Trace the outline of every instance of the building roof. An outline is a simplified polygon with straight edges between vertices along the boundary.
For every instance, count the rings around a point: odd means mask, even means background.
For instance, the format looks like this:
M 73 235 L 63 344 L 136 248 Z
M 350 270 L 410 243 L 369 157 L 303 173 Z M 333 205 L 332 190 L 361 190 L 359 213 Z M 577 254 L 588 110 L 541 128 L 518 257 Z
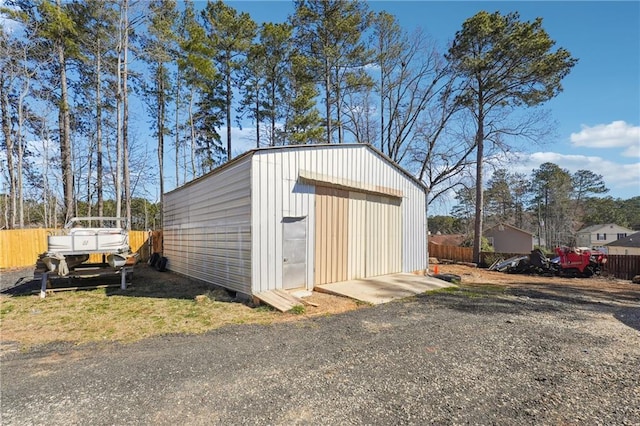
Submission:
M 606 244 L 606 246 L 627 247 L 631 247 L 640 248 L 640 231 L 630 235 L 624 238 L 619 239 L 610 243 Z
M 607 224 L 598 224 L 589 226 L 577 231 L 578 234 L 585 233 L 590 233 L 601 230 L 601 229 L 608 228 L 615 226 L 619 228 L 625 229 L 629 229 L 628 228 L 618 225 L 614 223 L 609 223 Z
M 393 167 L 399 172 L 411 180 L 426 193 L 428 189 L 425 184 L 407 171 L 382 152 L 370 144 L 356 143 L 347 143 L 343 144 L 314 144 L 286 145 L 271 147 L 266 147 L 254 148 L 234 158 L 230 161 L 219 166 L 211 171 L 167 192 L 170 193 L 199 181 L 209 176 L 214 175 L 259 152 L 302 149 L 316 148 L 329 149 L 338 149 L 348 147 L 358 147 L 362 149 L 368 149 Z
M 463 234 L 431 234 L 427 237 L 429 242 L 441 245 L 449 245 L 458 246 L 464 241 L 465 235 Z
M 526 231 L 516 227 L 505 223 L 501 223 L 485 230 L 484 233 L 486 233 L 493 230 L 500 230 L 500 231 L 504 230 L 499 228 L 501 227 L 505 228 L 506 227 L 511 229 L 528 235 L 533 236 L 534 235 L 530 232 Z

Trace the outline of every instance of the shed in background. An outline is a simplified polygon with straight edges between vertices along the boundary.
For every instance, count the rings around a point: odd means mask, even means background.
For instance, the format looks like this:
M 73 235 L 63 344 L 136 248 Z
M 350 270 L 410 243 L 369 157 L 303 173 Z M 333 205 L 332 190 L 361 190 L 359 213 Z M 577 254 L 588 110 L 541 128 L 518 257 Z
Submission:
M 249 295 L 277 289 L 313 289 L 314 285 L 401 272 L 425 273 L 427 265 L 426 222 L 426 191 L 422 184 L 373 147 L 361 144 L 332 145 L 328 144 L 274 147 L 254 149 L 213 171 L 166 194 L 164 198 L 164 256 L 168 258 L 167 268 L 178 273 Z
M 533 234 L 508 224 L 500 224 L 486 230 L 483 235 L 488 238 L 489 242 L 493 246 L 495 251 L 501 253 L 513 253 L 528 254 L 533 250 L 534 244 L 534 238 Z

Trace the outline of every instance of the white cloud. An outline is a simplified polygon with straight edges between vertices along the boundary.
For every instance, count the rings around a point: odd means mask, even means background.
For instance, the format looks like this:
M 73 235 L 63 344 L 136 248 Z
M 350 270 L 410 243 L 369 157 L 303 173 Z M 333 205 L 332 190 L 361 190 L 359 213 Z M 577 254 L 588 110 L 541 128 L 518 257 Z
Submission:
M 626 157 L 636 157 L 640 156 L 640 126 L 635 126 L 620 120 L 614 121 L 609 124 L 601 124 L 591 127 L 583 125 L 580 132 L 571 134 L 570 138 L 572 145 L 578 147 L 601 148 L 624 148 L 622 155 Z

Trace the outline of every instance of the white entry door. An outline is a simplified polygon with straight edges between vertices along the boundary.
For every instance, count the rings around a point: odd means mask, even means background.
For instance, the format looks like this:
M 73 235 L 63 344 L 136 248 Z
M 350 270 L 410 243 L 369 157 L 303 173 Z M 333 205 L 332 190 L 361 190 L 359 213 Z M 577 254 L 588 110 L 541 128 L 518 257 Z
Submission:
M 307 222 L 306 217 L 285 217 L 283 220 L 283 257 L 282 284 L 284 289 L 298 288 L 302 287 L 306 288 L 307 281 L 306 276 L 307 226 Z

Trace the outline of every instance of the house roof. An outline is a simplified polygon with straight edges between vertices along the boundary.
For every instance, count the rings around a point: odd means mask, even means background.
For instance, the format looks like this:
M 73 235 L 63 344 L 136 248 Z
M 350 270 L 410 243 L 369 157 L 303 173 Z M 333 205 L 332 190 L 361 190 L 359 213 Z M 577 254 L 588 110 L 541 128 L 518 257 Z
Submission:
M 399 172 L 411 180 L 426 193 L 428 189 L 425 184 L 407 171 L 382 152 L 370 144 L 356 143 L 347 143 L 343 144 L 313 144 L 287 145 L 271 147 L 266 147 L 254 148 L 238 156 L 207 173 L 192 180 L 166 193 L 169 193 L 190 185 L 203 179 L 209 176 L 214 175 L 244 160 L 245 158 L 250 157 L 259 152 L 302 149 L 316 148 L 329 149 L 338 149 L 348 147 L 358 147 L 362 149 L 367 149 L 371 151 L 393 167 Z
M 499 230 L 501 231 L 500 227 L 507 227 L 513 230 L 518 231 L 525 234 L 533 236 L 533 234 L 529 232 L 516 227 L 505 223 L 501 223 L 485 230 L 484 233 L 495 230 Z
M 433 234 L 428 236 L 428 241 L 436 244 L 445 245 L 452 245 L 459 246 L 463 242 L 465 237 L 464 234 Z
M 640 231 L 630 235 L 624 238 L 619 239 L 610 243 L 606 244 L 606 246 L 627 247 L 631 247 L 640 248 Z
M 622 229 L 629 229 L 622 226 L 618 225 L 614 223 L 610 223 L 606 224 L 598 224 L 589 226 L 577 231 L 578 234 L 585 233 L 590 233 L 601 230 L 605 228 L 609 228 L 615 226 Z

